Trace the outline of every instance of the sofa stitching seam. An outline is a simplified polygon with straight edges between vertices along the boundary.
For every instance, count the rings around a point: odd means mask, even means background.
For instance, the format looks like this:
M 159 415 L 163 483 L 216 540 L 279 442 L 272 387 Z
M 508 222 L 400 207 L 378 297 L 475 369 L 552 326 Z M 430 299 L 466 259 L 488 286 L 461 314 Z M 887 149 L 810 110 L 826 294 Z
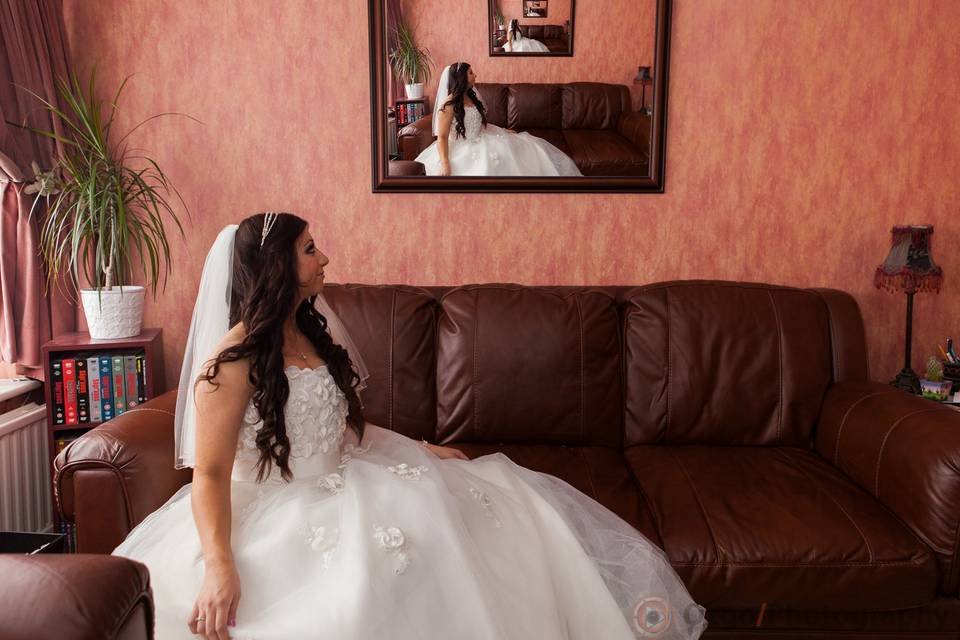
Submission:
M 872 563 L 875 558 L 872 548 L 866 536 L 861 528 L 842 505 L 828 492 L 824 491 L 827 496 L 841 511 L 857 531 L 862 539 L 868 551 L 868 562 Z M 801 467 L 797 466 L 801 473 L 810 481 L 812 486 L 812 479 L 809 473 Z M 786 457 L 788 462 L 791 462 L 784 452 L 775 448 L 775 454 L 781 457 Z
M 880 469 L 882 460 L 882 456 L 887 440 L 894 430 L 908 418 L 922 413 L 933 412 L 937 412 L 939 409 L 922 409 L 907 414 L 898 419 L 888 430 L 883 439 L 879 450 L 877 456 L 875 474 L 875 489 L 874 496 L 880 500 L 879 491 Z
M 838 428 L 835 444 L 835 452 L 833 462 L 836 466 L 840 467 L 839 455 L 841 434 L 849 416 L 856 407 L 861 403 L 872 397 L 893 393 L 896 391 L 890 390 L 888 391 L 880 391 L 869 394 L 858 399 L 848 408 L 843 417 Z
M 778 392 L 779 396 L 778 405 L 777 431 L 776 440 L 780 444 L 782 435 L 783 407 L 783 372 L 782 351 L 783 347 L 782 342 L 782 330 L 779 312 L 771 291 L 768 288 L 767 293 L 773 309 L 777 331 L 778 349 Z
M 472 387 L 474 423 L 474 432 L 479 435 L 480 429 L 478 407 L 478 359 L 479 313 L 479 290 L 474 290 L 474 304 L 476 311 L 474 315 L 473 357 L 473 380 Z
M 582 449 L 578 447 L 576 450 L 583 461 L 586 471 L 588 480 L 595 500 L 599 501 L 600 499 L 599 494 L 594 483 L 589 462 Z
M 578 314 L 578 335 L 579 357 L 580 389 L 580 404 L 579 408 L 580 420 L 580 432 L 579 434 L 580 442 L 584 442 L 585 420 L 585 396 L 584 367 L 583 322 L 582 311 L 579 296 L 575 296 L 575 300 Z
M 669 454 L 675 461 L 682 474 L 683 474 L 693 493 L 698 505 L 714 546 L 717 559 L 720 560 L 721 556 L 715 534 L 706 513 L 696 487 L 679 458 L 671 451 L 668 451 Z M 714 563 L 705 563 L 709 565 Z
M 666 443 L 670 427 L 671 409 L 670 397 L 671 385 L 670 341 L 670 314 L 669 289 L 665 289 L 664 292 L 666 323 L 665 324 L 666 330 L 665 349 L 666 371 L 666 391 L 665 389 L 666 403 L 665 427 L 662 437 L 662 441 Z
M 396 311 L 397 291 L 393 289 L 391 300 L 390 329 L 388 352 L 388 382 L 387 386 L 388 400 L 387 404 L 388 408 L 388 429 L 394 430 L 394 369 L 395 327 Z

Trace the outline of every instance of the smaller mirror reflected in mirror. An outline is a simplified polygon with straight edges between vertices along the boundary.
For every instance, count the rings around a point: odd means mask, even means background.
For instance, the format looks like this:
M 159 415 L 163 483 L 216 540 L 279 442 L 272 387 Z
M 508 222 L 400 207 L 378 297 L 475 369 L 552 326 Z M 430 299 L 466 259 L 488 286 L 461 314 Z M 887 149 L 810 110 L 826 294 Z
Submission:
M 491 37 L 490 44 L 490 56 L 524 55 L 553 56 L 573 56 L 573 34 L 575 7 L 575 0 L 489 0 L 490 12 L 489 20 Z

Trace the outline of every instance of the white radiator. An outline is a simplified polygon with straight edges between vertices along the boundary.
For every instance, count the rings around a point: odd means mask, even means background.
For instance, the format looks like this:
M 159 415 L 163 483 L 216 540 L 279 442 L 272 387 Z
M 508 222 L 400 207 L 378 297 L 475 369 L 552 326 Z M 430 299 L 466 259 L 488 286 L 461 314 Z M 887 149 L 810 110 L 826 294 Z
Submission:
M 53 530 L 51 487 L 51 475 L 49 466 L 46 415 L 45 406 L 32 402 L 0 416 L 0 531 L 48 532 Z

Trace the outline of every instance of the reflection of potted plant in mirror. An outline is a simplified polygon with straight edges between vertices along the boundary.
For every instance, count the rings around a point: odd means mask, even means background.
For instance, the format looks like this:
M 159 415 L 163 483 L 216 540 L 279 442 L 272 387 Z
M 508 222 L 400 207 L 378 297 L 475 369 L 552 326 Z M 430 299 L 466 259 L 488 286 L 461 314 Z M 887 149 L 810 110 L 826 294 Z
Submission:
M 56 88 L 64 110 L 33 93 L 52 117 L 62 123 L 64 135 L 32 128 L 32 132 L 61 141 L 64 152 L 53 172 L 54 184 L 39 193 L 46 198 L 47 212 L 41 224 L 40 249 L 47 264 L 48 282 L 61 272 L 61 266 L 81 297 L 91 338 L 120 338 L 138 335 L 141 330 L 145 287 L 128 285 L 132 276 L 133 250 L 137 252 L 145 279 L 155 295 L 161 260 L 165 266 L 164 287 L 170 268 L 169 247 L 161 214 L 170 215 L 183 237 L 183 227 L 163 194 L 175 189 L 153 159 L 129 153 L 124 143 L 129 135 L 141 125 L 164 114 L 155 115 L 141 122 L 114 143 L 111 138 L 111 130 L 117 110 L 117 102 L 129 76 L 120 86 L 107 112 L 94 96 L 95 74 L 93 70 L 86 90 L 72 73 L 69 80 L 57 79 Z M 80 272 L 93 288 L 82 289 Z M 134 160 L 140 168 L 128 166 Z
M 404 23 L 400 23 L 395 30 L 395 46 L 389 54 L 389 58 L 394 72 L 405 84 L 405 91 L 408 99 L 419 99 L 423 97 L 423 84 L 429 77 L 429 68 L 433 63 L 428 49 L 417 46 L 412 29 Z

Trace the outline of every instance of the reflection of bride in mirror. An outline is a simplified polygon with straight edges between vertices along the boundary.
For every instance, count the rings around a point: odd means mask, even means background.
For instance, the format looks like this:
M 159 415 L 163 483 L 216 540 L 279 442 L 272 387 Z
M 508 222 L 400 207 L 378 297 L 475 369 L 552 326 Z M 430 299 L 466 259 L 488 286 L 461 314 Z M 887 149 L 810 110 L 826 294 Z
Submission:
M 511 19 L 506 37 L 506 41 L 503 46 L 504 51 L 519 53 L 550 53 L 549 48 L 543 43 L 535 39 L 525 37 L 521 32 L 518 19 Z
M 443 69 L 438 87 L 432 121 L 433 133 L 438 138 L 417 156 L 416 160 L 424 165 L 426 175 L 523 176 L 582 176 L 572 159 L 547 141 L 525 132 L 519 133 L 488 123 L 483 102 L 474 88 L 476 76 L 467 62 L 458 62 Z

